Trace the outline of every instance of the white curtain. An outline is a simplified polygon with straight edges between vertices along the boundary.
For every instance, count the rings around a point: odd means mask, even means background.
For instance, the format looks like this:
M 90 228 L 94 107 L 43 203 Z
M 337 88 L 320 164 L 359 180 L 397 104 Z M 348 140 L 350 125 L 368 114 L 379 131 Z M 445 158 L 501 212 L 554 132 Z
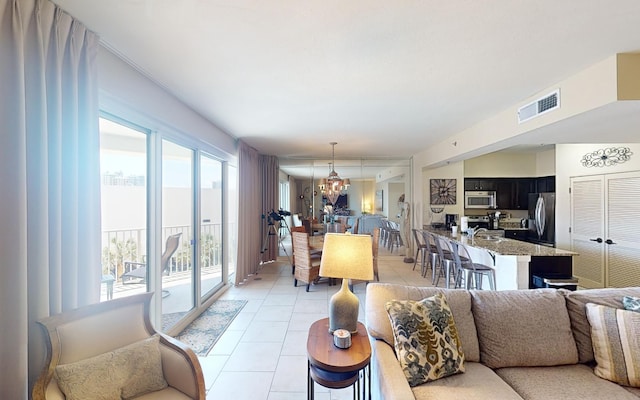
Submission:
M 99 301 L 100 279 L 100 191 L 97 68 L 98 37 L 48 0 L 0 0 L 0 139 L 0 185 L 2 189 L 0 213 L 0 272 L 0 365 L 4 366 L 0 378 L 0 399 L 28 399 L 31 385 L 44 365 L 44 344 L 41 328 L 34 322 L 43 317 L 94 302 Z

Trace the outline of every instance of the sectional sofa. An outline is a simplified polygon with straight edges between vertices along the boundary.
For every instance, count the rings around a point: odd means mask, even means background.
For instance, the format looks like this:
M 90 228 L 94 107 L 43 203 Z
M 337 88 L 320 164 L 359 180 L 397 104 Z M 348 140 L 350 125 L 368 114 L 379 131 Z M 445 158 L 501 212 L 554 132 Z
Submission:
M 620 399 L 639 400 L 640 389 L 621 385 L 598 377 L 594 372 L 595 363 L 589 323 L 585 309 L 587 302 L 622 309 L 622 296 L 640 297 L 640 288 L 579 290 L 574 292 L 564 290 L 544 289 L 513 291 L 471 291 L 372 283 L 367 286 L 365 309 L 366 323 L 372 347 L 371 375 L 373 397 L 377 399 L 421 400 L 432 399 L 444 400 L 455 399 L 477 400 L 526 399 L 539 400 L 568 399 Z M 451 310 L 464 353 L 464 372 L 419 385 L 411 388 L 394 351 L 394 334 L 385 305 L 391 300 L 419 300 L 432 296 L 437 293 L 443 293 Z

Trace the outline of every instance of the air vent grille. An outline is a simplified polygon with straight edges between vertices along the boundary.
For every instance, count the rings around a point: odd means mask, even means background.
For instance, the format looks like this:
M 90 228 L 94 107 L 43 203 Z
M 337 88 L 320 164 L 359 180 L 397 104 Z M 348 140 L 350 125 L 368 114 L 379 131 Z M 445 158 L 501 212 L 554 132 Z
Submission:
M 521 123 L 545 113 L 553 110 L 560 107 L 559 89 L 533 102 L 521 107 L 518 111 L 518 122 Z

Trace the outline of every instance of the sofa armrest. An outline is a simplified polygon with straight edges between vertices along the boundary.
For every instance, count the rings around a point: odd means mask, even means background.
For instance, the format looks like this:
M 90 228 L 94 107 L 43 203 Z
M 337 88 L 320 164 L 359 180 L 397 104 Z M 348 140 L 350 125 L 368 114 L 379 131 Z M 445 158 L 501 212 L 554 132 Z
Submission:
M 206 394 L 203 373 L 198 359 L 194 352 L 186 345 L 171 337 L 160 333 L 161 339 L 160 343 L 162 358 L 164 378 L 170 386 L 177 389 L 195 400 L 205 400 Z
M 382 340 L 376 340 L 370 338 L 372 346 L 371 376 L 372 392 L 373 398 L 381 400 L 390 399 L 414 399 L 415 397 L 402 370 L 392 347 Z

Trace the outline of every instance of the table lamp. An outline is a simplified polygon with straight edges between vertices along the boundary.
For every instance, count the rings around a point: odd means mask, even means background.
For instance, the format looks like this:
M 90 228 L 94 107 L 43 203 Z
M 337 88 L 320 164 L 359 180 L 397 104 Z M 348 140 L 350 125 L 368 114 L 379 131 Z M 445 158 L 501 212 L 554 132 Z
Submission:
M 363 280 L 367 281 L 373 279 L 373 257 L 371 235 L 359 235 L 331 233 L 327 233 L 324 238 L 324 242 L 319 274 L 324 277 L 333 278 L 342 278 L 342 285 L 340 290 L 331 297 L 329 307 L 329 330 L 331 334 L 338 329 L 344 329 L 356 334 L 359 306 L 359 300 L 348 288 L 348 279 Z

